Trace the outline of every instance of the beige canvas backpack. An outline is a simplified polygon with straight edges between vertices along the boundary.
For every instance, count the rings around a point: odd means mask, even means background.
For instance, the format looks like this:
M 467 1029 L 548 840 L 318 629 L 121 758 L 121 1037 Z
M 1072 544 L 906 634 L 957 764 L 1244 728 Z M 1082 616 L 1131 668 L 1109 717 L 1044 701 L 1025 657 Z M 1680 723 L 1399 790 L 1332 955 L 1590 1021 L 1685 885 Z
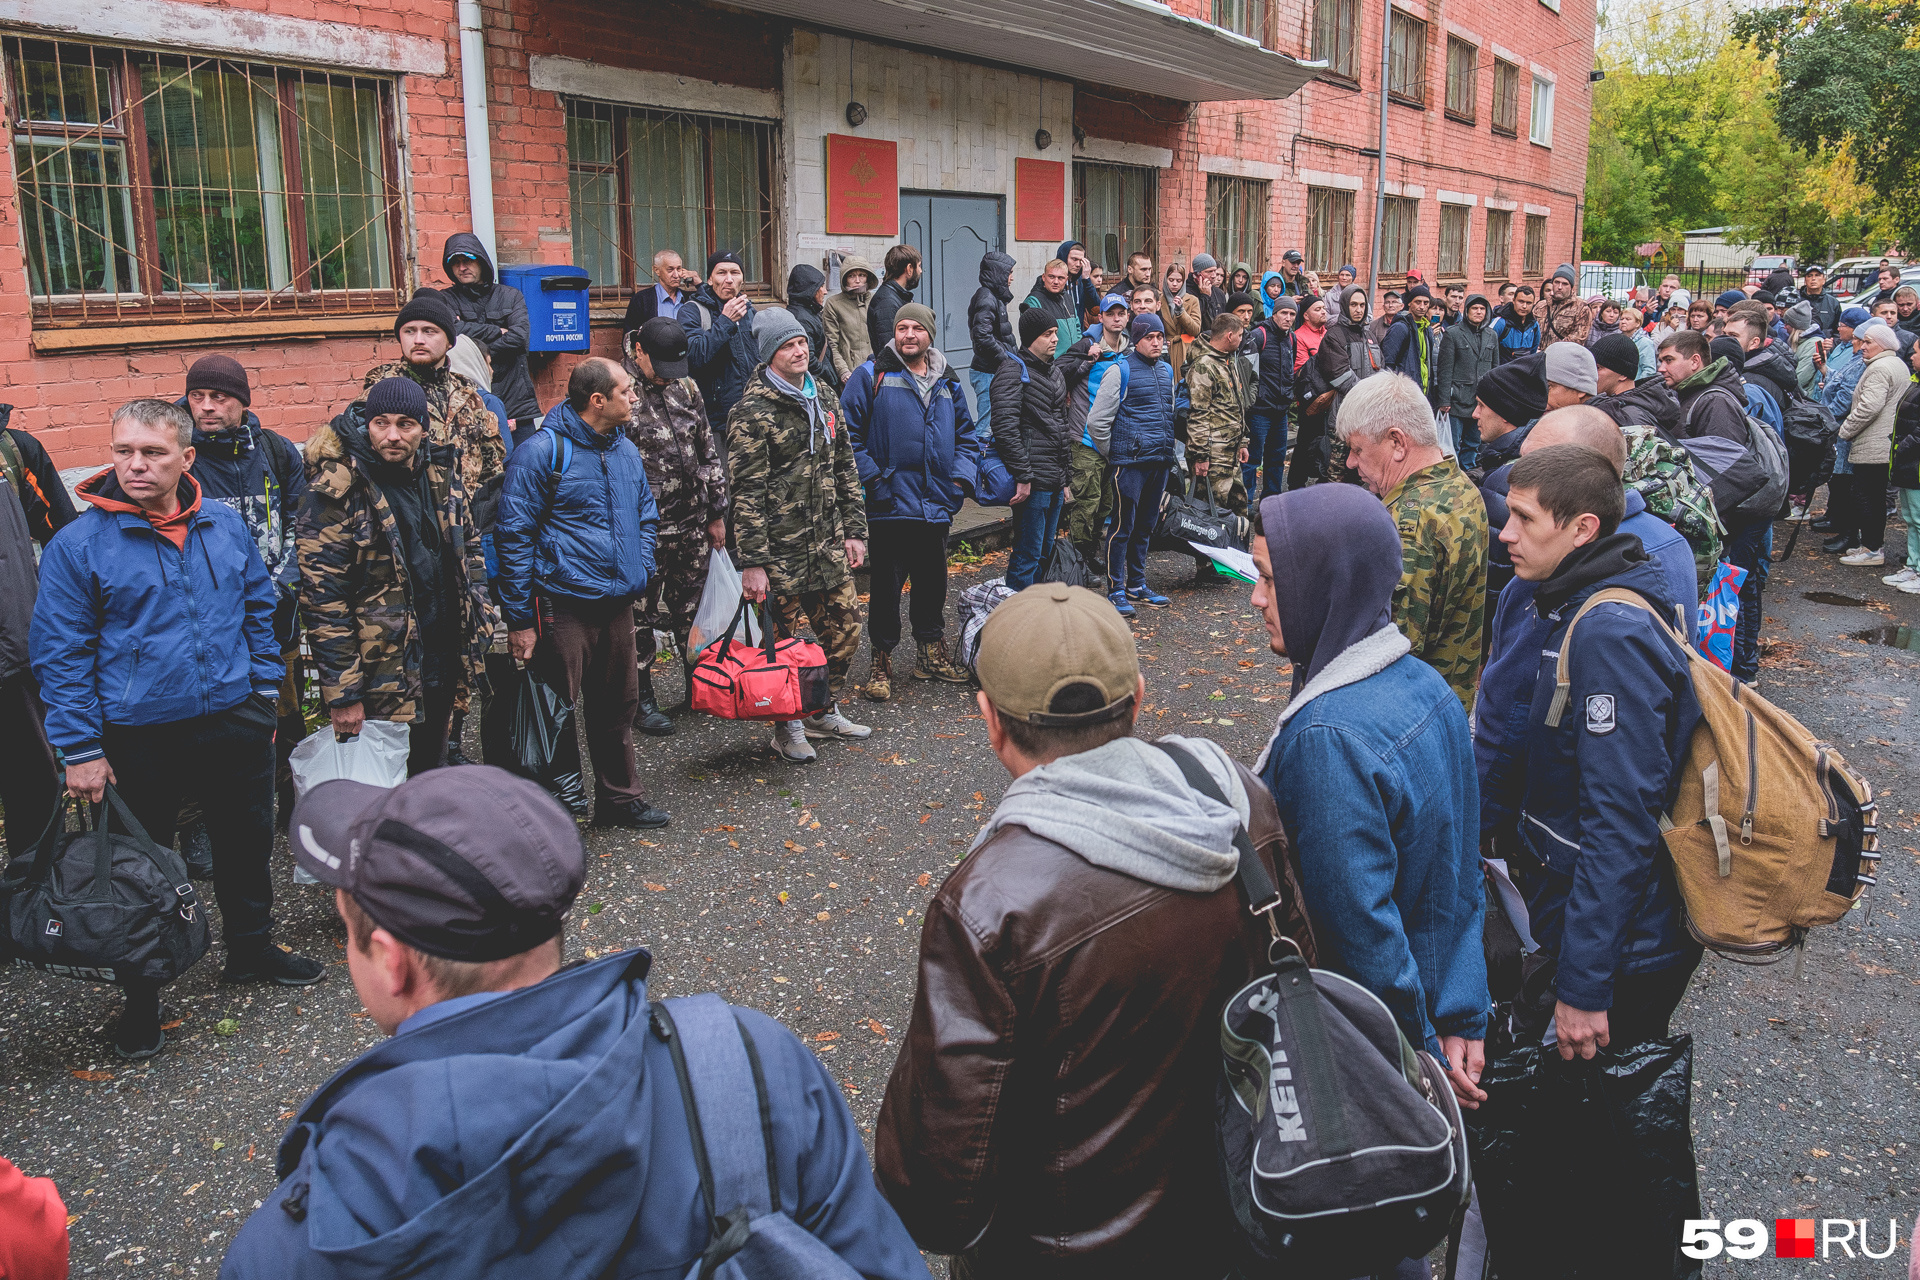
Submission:
M 1595 592 L 1570 620 L 1557 657 L 1555 694 L 1545 722 L 1557 726 L 1569 700 L 1571 639 L 1579 620 L 1598 605 L 1615 601 L 1649 611 L 1688 658 L 1692 687 L 1703 714 L 1680 770 L 1678 793 L 1661 822 L 1693 936 L 1722 956 L 1748 963 L 1773 963 L 1801 945 L 1809 929 L 1840 920 L 1874 879 L 1878 863 L 1877 808 L 1871 787 L 1831 746 L 1699 653 L 1645 598 L 1630 590 L 1613 588 Z

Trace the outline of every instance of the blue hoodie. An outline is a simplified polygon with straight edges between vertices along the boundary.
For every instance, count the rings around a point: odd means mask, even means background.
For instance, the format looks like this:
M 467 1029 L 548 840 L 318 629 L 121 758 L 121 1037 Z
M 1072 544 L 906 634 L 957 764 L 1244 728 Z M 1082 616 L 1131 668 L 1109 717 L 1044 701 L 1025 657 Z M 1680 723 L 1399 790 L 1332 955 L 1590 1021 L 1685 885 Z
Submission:
M 465 997 L 423 1010 L 321 1087 L 301 1110 L 278 1149 L 279 1186 L 240 1230 L 220 1269 L 222 1280 L 365 1280 L 400 1275 L 512 1280 L 607 1276 L 683 1280 L 709 1241 L 709 1222 L 669 1046 L 649 1030 L 648 953 L 638 949 L 569 970 L 514 993 Z M 927 1280 L 926 1266 L 894 1211 L 879 1194 L 856 1127 L 834 1079 L 792 1033 L 759 1012 L 740 1008 L 737 1016 L 756 1046 L 770 1096 L 779 1207 L 867 1278 Z

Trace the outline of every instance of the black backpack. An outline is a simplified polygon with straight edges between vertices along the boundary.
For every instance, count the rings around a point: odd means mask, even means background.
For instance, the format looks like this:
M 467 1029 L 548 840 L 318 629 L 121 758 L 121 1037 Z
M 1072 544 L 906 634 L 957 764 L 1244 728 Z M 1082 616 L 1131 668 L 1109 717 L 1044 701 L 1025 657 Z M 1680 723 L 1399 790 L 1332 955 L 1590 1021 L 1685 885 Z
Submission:
M 33 853 L 14 859 L 0 879 L 0 912 L 4 915 L 6 955 L 16 964 L 90 982 L 122 984 L 132 981 L 166 984 L 182 975 L 208 951 L 209 927 L 183 862 L 176 853 L 153 842 L 112 786 L 106 788 L 104 804 L 93 806 L 92 831 L 66 831 L 67 804 L 64 798 Z M 109 815 L 121 831 L 109 831 Z

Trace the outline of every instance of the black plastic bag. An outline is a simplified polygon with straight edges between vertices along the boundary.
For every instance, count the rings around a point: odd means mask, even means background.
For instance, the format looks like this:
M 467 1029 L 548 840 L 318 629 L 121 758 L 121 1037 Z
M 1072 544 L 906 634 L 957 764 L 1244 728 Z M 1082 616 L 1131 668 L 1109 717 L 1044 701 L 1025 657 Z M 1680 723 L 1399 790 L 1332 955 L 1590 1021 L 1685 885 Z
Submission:
M 1697 1175 L 1689 1126 L 1692 1038 L 1684 1034 L 1601 1052 L 1595 1059 L 1564 1062 L 1553 1047 L 1520 1048 L 1490 1062 L 1480 1082 L 1489 1099 L 1466 1117 L 1476 1178 L 1492 1264 L 1503 1280 L 1683 1280 L 1701 1275 L 1701 1264 L 1679 1253 L 1684 1221 L 1701 1217 Z
M 1083 587 L 1102 585 L 1094 582 L 1094 573 L 1070 539 L 1057 537 L 1036 581 Z
M 492 695 L 482 722 L 482 739 L 485 761 L 540 783 L 576 816 L 586 816 L 591 808 L 583 783 L 574 709 L 557 688 L 504 655 L 490 654 L 486 660 Z

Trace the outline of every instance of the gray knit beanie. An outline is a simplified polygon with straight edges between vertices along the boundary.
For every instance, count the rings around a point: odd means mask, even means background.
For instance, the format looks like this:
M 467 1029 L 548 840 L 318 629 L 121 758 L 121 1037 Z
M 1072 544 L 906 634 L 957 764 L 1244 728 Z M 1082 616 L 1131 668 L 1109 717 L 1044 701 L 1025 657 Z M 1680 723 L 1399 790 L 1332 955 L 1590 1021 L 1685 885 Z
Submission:
M 1580 342 L 1560 341 L 1545 348 L 1544 377 L 1546 382 L 1590 395 L 1597 394 L 1597 366 L 1592 352 Z
M 753 324 L 753 335 L 757 344 L 759 358 L 762 363 L 769 363 L 776 352 L 795 337 L 806 337 L 805 330 L 796 318 L 786 309 L 770 307 L 756 314 Z

